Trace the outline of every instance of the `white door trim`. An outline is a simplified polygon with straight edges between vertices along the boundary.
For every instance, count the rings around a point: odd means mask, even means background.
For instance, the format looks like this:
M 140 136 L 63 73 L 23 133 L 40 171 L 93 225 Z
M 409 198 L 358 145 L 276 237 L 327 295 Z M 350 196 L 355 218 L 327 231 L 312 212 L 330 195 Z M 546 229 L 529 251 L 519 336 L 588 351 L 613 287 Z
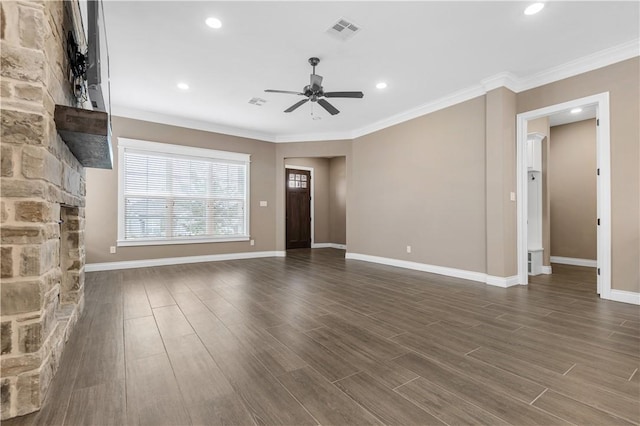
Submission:
M 528 284 L 527 263 L 527 167 L 526 146 L 528 121 L 543 117 L 572 108 L 595 104 L 599 121 L 597 128 L 597 167 L 600 171 L 597 186 L 597 208 L 600 225 L 597 229 L 597 261 L 600 272 L 597 281 L 598 292 L 603 299 L 611 299 L 611 199 L 610 152 L 610 126 L 609 91 L 598 94 L 522 113 L 517 115 L 517 238 L 518 278 L 520 284 Z
M 314 168 L 306 166 L 300 166 L 285 164 L 285 169 L 296 169 L 301 170 L 310 171 L 311 181 L 310 189 L 311 199 L 310 204 L 311 232 L 311 247 L 313 247 L 315 239 L 314 236 L 315 221 L 314 220 L 314 202 L 315 198 L 314 189 L 315 182 L 314 175 Z M 286 238 L 286 188 L 285 186 L 285 240 Z M 286 240 L 285 242 L 285 248 L 286 246 Z

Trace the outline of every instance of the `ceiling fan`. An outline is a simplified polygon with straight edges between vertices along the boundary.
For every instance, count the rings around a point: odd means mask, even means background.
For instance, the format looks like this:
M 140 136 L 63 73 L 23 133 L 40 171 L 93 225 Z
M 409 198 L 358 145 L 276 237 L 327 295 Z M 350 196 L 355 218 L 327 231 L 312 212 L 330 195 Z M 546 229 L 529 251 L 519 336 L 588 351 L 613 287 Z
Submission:
M 324 92 L 322 85 L 323 77 L 315 73 L 315 67 L 319 64 L 320 59 L 316 57 L 311 57 L 308 61 L 313 68 L 313 72 L 310 77 L 310 84 L 304 87 L 302 92 L 290 91 L 268 89 L 264 92 L 275 93 L 293 94 L 295 95 L 306 96 L 306 98 L 294 104 L 283 112 L 289 113 L 295 110 L 302 105 L 309 101 L 316 102 L 332 115 L 337 115 L 340 111 L 331 104 L 325 98 L 363 98 L 364 94 L 360 91 Z

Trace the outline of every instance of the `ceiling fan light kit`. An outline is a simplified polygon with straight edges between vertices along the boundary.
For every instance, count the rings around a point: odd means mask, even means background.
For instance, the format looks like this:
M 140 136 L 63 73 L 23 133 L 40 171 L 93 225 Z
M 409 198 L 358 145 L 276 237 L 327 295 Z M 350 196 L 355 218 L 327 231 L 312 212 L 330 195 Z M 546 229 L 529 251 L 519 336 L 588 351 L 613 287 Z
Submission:
M 323 77 L 315 73 L 315 67 L 319 64 L 320 59 L 316 57 L 311 57 L 308 61 L 313 68 L 312 74 L 310 76 L 310 83 L 303 88 L 302 92 L 280 90 L 266 89 L 265 92 L 272 93 L 293 94 L 299 96 L 305 96 L 306 98 L 292 105 L 283 112 L 287 113 L 292 112 L 309 101 L 317 103 L 333 116 L 341 112 L 324 98 L 363 98 L 364 94 L 360 91 L 325 92 L 322 85 Z

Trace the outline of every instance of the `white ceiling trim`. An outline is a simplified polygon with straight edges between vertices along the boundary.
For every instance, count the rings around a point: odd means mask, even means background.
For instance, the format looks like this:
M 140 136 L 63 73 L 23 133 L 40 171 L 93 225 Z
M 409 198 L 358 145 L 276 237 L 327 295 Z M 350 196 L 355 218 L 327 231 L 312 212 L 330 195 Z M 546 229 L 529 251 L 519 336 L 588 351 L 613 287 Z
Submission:
M 276 142 L 276 136 L 269 133 L 254 131 L 247 129 L 226 126 L 206 121 L 148 111 L 117 105 L 112 105 L 112 115 L 114 116 L 152 122 L 154 123 L 170 125 L 174 126 L 223 134 L 227 135 L 247 138 L 270 142 Z
M 620 62 L 640 55 L 640 38 L 612 47 L 530 76 L 518 77 L 508 72 L 503 72 L 482 80 L 480 84 L 457 91 L 439 99 L 352 131 L 342 132 L 280 135 L 220 125 L 215 123 L 145 111 L 115 105 L 111 108 L 113 115 L 123 117 L 219 133 L 277 143 L 325 141 L 332 140 L 351 140 L 466 101 L 485 94 L 499 87 L 505 87 L 517 93 Z
M 532 75 L 520 79 L 518 85 L 516 92 L 520 92 L 584 73 L 616 63 L 635 57 L 640 55 L 640 39 L 636 39 L 583 57 Z
M 503 72 L 490 77 L 481 81 L 481 84 L 486 93 L 500 87 L 505 87 L 517 93 L 519 91 L 520 81 L 517 76 L 511 73 L 507 72 Z
M 458 91 L 432 102 L 427 103 L 415 108 L 369 125 L 356 130 L 352 134 L 352 138 L 360 137 L 413 119 L 463 102 L 483 95 L 486 93 L 480 84 L 469 88 Z
M 323 133 L 300 134 L 282 135 L 275 135 L 273 142 L 278 143 L 303 142 L 329 141 L 342 140 L 350 140 L 354 138 L 352 132 L 327 132 Z

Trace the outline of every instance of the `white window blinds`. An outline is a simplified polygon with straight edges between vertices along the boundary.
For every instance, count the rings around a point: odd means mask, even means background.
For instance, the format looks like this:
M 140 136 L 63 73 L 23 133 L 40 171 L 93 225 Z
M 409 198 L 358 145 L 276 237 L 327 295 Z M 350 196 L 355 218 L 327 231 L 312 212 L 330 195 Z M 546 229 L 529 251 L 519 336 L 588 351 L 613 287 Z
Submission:
M 248 176 L 249 166 L 248 155 L 139 141 L 120 140 L 121 191 L 121 219 L 120 242 L 150 242 L 169 244 L 173 241 L 188 242 L 243 239 L 248 239 Z

